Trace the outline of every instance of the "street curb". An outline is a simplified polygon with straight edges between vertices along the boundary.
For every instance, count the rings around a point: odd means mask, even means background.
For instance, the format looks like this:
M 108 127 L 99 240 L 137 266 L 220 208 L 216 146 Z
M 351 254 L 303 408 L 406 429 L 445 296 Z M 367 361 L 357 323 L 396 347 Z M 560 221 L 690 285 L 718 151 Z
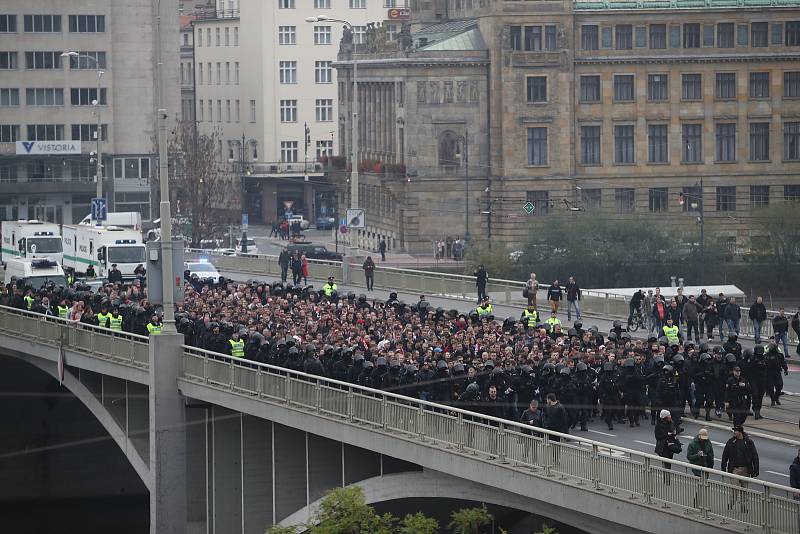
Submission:
M 800 441 L 790 439 L 772 435 L 757 431 L 752 431 L 745 429 L 747 434 L 752 437 L 757 437 L 762 439 L 766 439 L 794 446 L 800 447 Z M 707 427 L 725 430 L 731 433 L 732 423 L 727 425 L 719 423 L 696 420 L 692 418 L 683 418 L 681 422 L 684 423 L 692 423 L 701 427 Z

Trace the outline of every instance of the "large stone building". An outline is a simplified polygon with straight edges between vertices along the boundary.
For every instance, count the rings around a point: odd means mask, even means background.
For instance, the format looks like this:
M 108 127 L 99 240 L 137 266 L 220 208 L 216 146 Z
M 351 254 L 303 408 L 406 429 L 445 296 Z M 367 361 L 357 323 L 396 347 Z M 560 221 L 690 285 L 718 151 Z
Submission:
M 194 21 L 194 66 L 195 118 L 202 132 L 218 131 L 221 138 L 219 159 L 229 162 L 234 172 L 241 173 L 246 193 L 244 210 L 253 222 L 268 223 L 283 215 L 286 207 L 291 206 L 293 213 L 302 213 L 313 222 L 316 216 L 332 216 L 335 205 L 332 189 L 325 179 L 324 164 L 336 151 L 338 142 L 336 73 L 332 66 L 344 26 L 338 21 L 308 23 L 305 18 L 317 15 L 349 22 L 355 28 L 357 39 L 363 39 L 368 22 L 385 19 L 387 11 L 383 0 L 275 0 L 268 2 L 217 0 L 216 10 L 200 13 Z
M 597 211 L 611 218 L 648 217 L 693 232 L 697 210 L 722 233 L 731 248 L 750 246 L 753 230 L 750 217 L 751 209 L 800 198 L 800 2 L 793 0 L 770 6 L 754 0 L 695 0 L 627 2 L 445 0 L 412 4 L 412 21 L 396 42 L 385 42 L 377 32 L 365 46 L 342 44 L 339 63 L 341 131 L 349 132 L 352 65 L 357 60 L 361 159 L 360 203 L 367 211 L 368 228 L 356 235 L 362 245 L 371 246 L 381 237 L 406 250 L 430 250 L 430 240 L 467 233 L 467 216 L 471 236 L 513 243 L 524 241 L 534 225 L 548 217 L 568 216 L 578 210 Z M 348 204 L 346 172 L 333 173 L 341 204 Z
M 100 115 L 104 194 L 112 211 L 141 211 L 145 219 L 150 217 L 150 179 L 157 170 L 154 145 L 156 109 L 155 96 L 155 40 L 154 23 L 159 3 L 152 0 L 4 0 L 0 5 L 0 219 L 37 218 L 62 223 L 74 223 L 89 214 L 91 198 L 95 196 L 96 167 L 90 153 L 96 150 L 97 111 Z M 178 20 L 176 0 L 160 0 L 163 57 L 178 57 Z M 168 110 L 172 115 L 179 110 L 178 61 L 166 61 L 164 69 L 164 93 Z M 22 142 L 80 141 L 80 151 L 67 154 L 27 153 Z

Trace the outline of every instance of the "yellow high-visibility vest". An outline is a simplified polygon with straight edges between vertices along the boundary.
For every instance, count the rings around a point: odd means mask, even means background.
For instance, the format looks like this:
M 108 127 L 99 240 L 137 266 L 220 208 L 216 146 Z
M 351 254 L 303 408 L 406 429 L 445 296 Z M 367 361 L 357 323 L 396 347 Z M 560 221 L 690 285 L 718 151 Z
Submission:
M 234 357 L 244 357 L 244 343 L 241 339 L 239 340 L 235 340 L 231 339 L 229 341 L 231 349 L 231 355 Z
M 109 315 L 109 328 L 113 330 L 117 330 L 121 331 L 122 327 L 123 319 L 121 315 Z

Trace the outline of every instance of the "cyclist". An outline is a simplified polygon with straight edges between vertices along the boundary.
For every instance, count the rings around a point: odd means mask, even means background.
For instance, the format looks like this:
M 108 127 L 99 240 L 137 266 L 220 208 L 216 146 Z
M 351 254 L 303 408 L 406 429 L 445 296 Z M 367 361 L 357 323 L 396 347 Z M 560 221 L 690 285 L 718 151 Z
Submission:
M 640 312 L 641 305 L 644 298 L 645 297 L 644 290 L 637 290 L 633 295 L 629 303 L 629 315 L 627 323 L 628 323 L 629 328 L 631 324 L 635 315 Z

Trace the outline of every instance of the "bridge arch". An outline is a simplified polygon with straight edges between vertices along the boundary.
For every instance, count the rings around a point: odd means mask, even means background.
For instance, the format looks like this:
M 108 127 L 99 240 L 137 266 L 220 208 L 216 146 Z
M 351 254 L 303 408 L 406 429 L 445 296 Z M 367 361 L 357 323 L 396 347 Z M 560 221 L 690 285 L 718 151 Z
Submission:
M 63 386 L 71 392 L 93 415 L 121 450 L 147 489 L 151 491 L 152 486 L 150 469 L 129 438 L 124 430 L 109 412 L 88 388 L 73 375 L 69 370 L 64 371 Z M 58 381 L 57 367 L 50 361 L 28 355 L 21 355 L 14 352 L 9 352 L 4 355 L 17 359 L 35 367 Z

